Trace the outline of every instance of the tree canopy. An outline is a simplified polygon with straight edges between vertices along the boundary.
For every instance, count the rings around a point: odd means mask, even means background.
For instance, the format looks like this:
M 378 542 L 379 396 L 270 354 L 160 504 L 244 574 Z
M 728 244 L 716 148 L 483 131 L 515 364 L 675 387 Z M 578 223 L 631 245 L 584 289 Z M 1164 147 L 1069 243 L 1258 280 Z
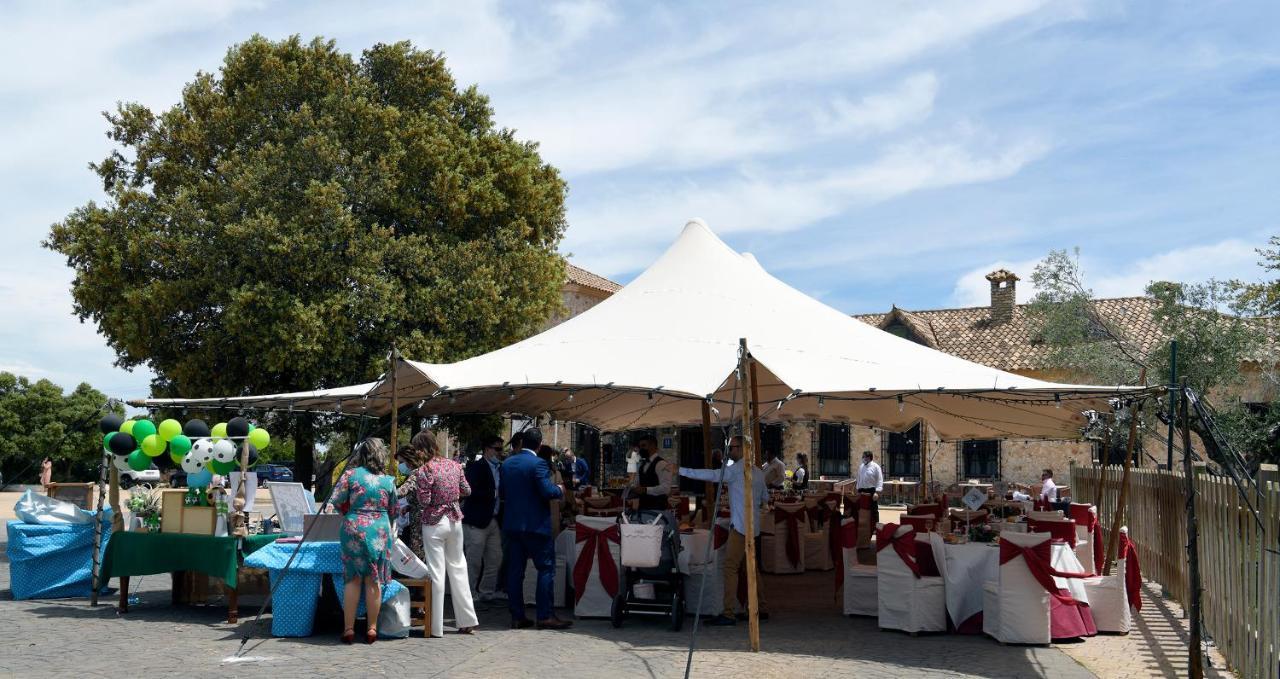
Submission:
M 6 372 L 0 372 L 0 463 L 8 473 L 6 477 L 11 482 L 19 480 L 15 475 L 32 478 L 39 472 L 39 464 L 46 455 L 63 469 L 77 466 L 87 470 L 99 461 L 102 450 L 102 437 L 98 427 L 99 418 L 109 411 L 100 409 L 107 401 L 107 397 L 84 382 L 69 393 L 64 393 L 61 387 L 45 379 L 34 381 Z M 117 406 L 110 411 L 122 415 L 123 409 Z
M 403 43 L 375 45 L 356 59 L 319 37 L 306 44 L 296 36 L 276 43 L 259 36 L 230 48 L 218 73 L 199 73 L 183 88 L 179 104 L 158 113 L 131 102 L 106 115 L 109 137 L 118 147 L 92 168 L 102 180 L 107 203 L 88 202 L 54 225 L 44 245 L 64 255 L 75 274 L 72 290 L 77 315 L 96 324 L 124 368 L 146 365 L 157 374 L 152 390 L 156 396 L 200 396 L 313 389 L 368 380 L 380 374 L 390 345 L 419 360 L 450 361 L 489 351 L 533 333 L 559 305 L 564 263 L 555 251 L 565 227 L 565 183 L 532 144 L 495 125 L 489 101 L 473 87 L 459 89 L 440 55 Z

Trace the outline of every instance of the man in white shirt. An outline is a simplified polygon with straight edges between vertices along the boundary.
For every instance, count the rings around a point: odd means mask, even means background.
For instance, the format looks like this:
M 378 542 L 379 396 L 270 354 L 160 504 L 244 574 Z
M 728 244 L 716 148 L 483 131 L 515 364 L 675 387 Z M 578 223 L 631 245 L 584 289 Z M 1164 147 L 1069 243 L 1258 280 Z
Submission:
M 707 621 L 709 625 L 736 625 L 735 611 L 737 602 L 738 573 L 744 562 L 746 533 L 745 526 L 745 479 L 741 436 L 734 436 L 731 440 L 728 456 L 729 460 L 723 470 L 679 468 L 679 476 L 706 481 L 719 482 L 722 477 L 729 500 L 731 529 L 728 538 L 725 556 L 721 564 L 721 571 L 723 590 L 723 609 L 720 615 Z M 760 531 L 760 511 L 769 501 L 762 473 L 752 475 L 753 497 L 752 507 L 753 517 L 753 534 L 758 541 Z M 757 590 L 759 618 L 764 621 L 768 616 L 763 590 Z
M 862 461 L 857 473 L 856 481 L 857 493 L 871 495 L 871 515 L 874 521 L 878 515 L 878 498 L 883 488 L 883 473 L 881 467 L 874 461 L 872 452 L 868 450 L 863 452 Z
M 1042 487 L 1040 495 L 1040 501 L 1047 503 L 1054 503 L 1058 502 L 1058 496 L 1057 487 L 1053 479 L 1053 473 L 1051 469 L 1044 469 L 1042 473 Z

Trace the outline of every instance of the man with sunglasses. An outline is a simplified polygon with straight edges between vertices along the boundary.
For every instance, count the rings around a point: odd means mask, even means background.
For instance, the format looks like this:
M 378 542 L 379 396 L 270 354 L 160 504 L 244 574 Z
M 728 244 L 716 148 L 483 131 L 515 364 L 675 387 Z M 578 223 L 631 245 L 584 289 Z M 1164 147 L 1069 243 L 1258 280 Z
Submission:
M 463 502 L 464 551 L 473 597 L 484 603 L 506 595 L 495 591 L 503 553 L 501 530 L 501 503 L 499 490 L 501 485 L 501 452 L 503 441 L 499 436 L 491 436 L 482 440 L 482 457 L 466 464 L 465 475 L 472 492 Z

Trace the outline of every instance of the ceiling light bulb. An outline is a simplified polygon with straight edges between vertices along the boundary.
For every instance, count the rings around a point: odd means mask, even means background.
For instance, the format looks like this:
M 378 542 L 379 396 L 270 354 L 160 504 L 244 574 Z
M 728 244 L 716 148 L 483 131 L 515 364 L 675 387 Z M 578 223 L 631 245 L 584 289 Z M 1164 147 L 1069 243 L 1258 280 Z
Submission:
M 897 395 L 898 408 L 898 412 L 900 413 L 904 412 L 905 403 L 902 395 Z

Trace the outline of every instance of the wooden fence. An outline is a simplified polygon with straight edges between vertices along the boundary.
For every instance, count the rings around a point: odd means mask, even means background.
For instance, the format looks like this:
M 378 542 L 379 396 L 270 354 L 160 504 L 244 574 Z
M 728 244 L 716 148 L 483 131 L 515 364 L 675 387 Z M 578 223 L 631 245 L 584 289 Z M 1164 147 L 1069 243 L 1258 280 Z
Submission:
M 1263 523 L 1258 526 L 1229 478 L 1210 475 L 1199 466 L 1196 476 L 1203 628 L 1236 671 L 1247 677 L 1280 677 L 1280 539 L 1280 483 L 1265 481 L 1261 484 L 1262 498 L 1253 497 Z M 1162 585 L 1185 608 L 1189 603 L 1185 478 L 1182 473 L 1148 469 L 1132 469 L 1126 511 L 1122 521 L 1138 549 L 1143 576 Z M 1106 544 L 1121 487 L 1122 467 L 1103 467 L 1075 467 L 1072 471 L 1072 491 L 1075 501 L 1098 504 Z

